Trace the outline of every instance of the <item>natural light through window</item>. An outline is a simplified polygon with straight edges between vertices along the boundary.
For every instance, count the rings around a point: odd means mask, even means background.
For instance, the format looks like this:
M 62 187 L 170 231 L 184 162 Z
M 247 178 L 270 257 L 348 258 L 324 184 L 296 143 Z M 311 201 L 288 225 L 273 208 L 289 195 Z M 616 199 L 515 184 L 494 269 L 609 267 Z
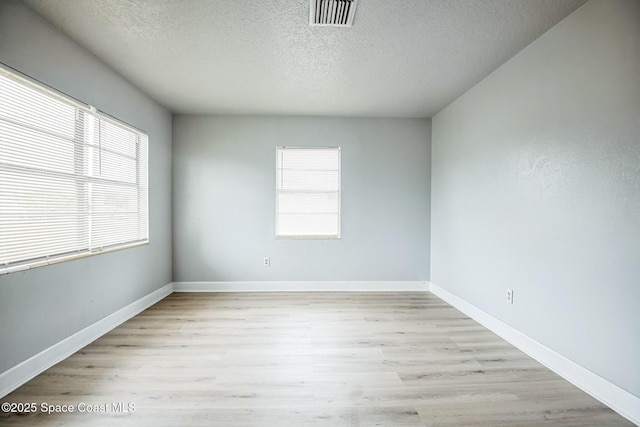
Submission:
M 6 273 L 148 241 L 147 134 L 106 116 L 92 108 L 0 67 L 0 274 Z
M 277 147 L 276 152 L 277 161 L 276 206 L 276 237 L 283 238 L 322 238 L 331 239 L 340 238 L 340 148 L 305 148 Z

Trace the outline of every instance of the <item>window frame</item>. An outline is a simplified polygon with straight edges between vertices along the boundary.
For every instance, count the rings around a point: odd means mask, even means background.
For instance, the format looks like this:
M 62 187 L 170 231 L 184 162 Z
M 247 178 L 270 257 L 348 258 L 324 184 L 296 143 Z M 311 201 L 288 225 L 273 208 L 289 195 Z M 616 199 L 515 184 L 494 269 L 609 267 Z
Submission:
M 58 263 L 149 244 L 150 240 L 149 231 L 150 224 L 149 175 L 149 137 L 147 133 L 133 126 L 59 91 L 0 62 L 0 75 L 21 86 L 45 96 L 57 103 L 64 104 L 74 109 L 75 113 L 74 124 L 77 130 L 80 121 L 85 120 L 86 115 L 91 116 L 95 126 L 113 126 L 121 128 L 130 133 L 134 136 L 136 153 L 135 164 L 136 181 L 134 185 L 129 184 L 130 188 L 135 188 L 138 201 L 135 220 L 138 224 L 139 238 L 119 243 L 109 243 L 102 246 L 91 246 L 87 247 L 79 240 L 74 242 L 76 249 L 62 252 L 50 251 L 45 255 L 39 254 L 33 254 L 25 255 L 24 259 L 13 260 L 9 258 L 0 264 L 0 276 L 2 275 Z M 108 181 L 113 179 L 96 177 L 79 171 L 78 167 L 85 166 L 86 159 L 80 161 L 77 154 L 74 154 L 73 163 L 76 171 L 73 175 L 76 182 L 86 181 L 100 183 L 102 179 Z M 79 215 L 75 225 L 80 231 L 83 221 L 91 221 L 90 217 L 81 220 Z M 83 138 L 81 142 L 73 141 L 74 149 L 87 144 Z M 116 185 L 124 186 L 127 181 L 115 180 Z M 95 136 L 91 136 L 89 144 L 96 144 Z M 99 148 L 101 143 L 97 141 L 99 153 L 108 148 Z M 51 132 L 50 128 L 43 128 L 42 132 Z M 7 167 L 12 168 L 11 163 L 6 163 Z M 45 234 L 44 240 L 51 238 Z M 30 127 L 26 121 L 23 126 Z M 17 166 L 24 168 L 28 169 L 28 166 Z M 88 150 L 83 157 L 92 151 Z M 11 124 L 11 120 L 4 121 Z M 98 139 L 102 137 L 98 132 Z
M 278 240 L 340 240 L 342 237 L 342 181 L 341 177 L 342 173 L 342 163 L 341 159 L 342 155 L 340 146 L 326 146 L 322 147 L 314 146 L 277 146 L 276 148 L 275 205 L 275 238 Z M 337 194 L 337 233 L 333 235 L 305 234 L 297 235 L 283 235 L 279 234 L 278 220 L 279 218 L 279 195 L 281 190 L 278 184 L 278 179 L 279 175 L 278 170 L 280 163 L 278 156 L 279 150 L 336 150 L 338 158 L 338 183 L 336 192 Z M 335 191 L 326 191 L 332 193 Z

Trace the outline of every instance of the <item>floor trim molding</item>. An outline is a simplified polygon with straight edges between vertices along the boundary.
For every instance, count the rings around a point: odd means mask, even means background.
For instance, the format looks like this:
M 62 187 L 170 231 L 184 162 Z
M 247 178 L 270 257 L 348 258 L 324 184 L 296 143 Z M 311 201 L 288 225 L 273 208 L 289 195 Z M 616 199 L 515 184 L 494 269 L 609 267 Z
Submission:
M 6 371 L 0 374 L 0 398 L 5 396 L 50 367 L 63 360 L 113 329 L 164 298 L 173 292 L 173 287 L 170 283 L 113 313 L 57 343 Z
M 292 292 L 297 291 L 312 292 L 316 291 L 320 292 L 333 291 L 339 292 L 346 291 L 364 292 L 401 291 L 428 291 L 429 287 L 428 282 L 422 281 L 210 281 L 206 282 L 173 282 L 173 292 Z
M 576 386 L 608 406 L 635 424 L 640 425 L 640 398 L 623 389 L 540 343 L 455 295 L 435 284 L 431 281 L 429 287 L 430 292 L 498 335 L 528 355 Z

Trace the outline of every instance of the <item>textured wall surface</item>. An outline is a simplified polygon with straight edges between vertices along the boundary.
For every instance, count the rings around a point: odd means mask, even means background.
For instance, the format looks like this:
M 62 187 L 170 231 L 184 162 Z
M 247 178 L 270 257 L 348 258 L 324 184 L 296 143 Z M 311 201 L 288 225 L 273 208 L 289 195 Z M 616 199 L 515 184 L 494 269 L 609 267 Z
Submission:
M 456 1 L 430 0 L 362 1 L 358 4 L 353 28 L 309 27 L 309 0 L 191 0 L 187 1 L 129 0 L 24 0 L 35 10 L 173 112 L 188 114 L 248 114 L 401 117 L 430 117 L 582 4 L 586 0 L 490 0 Z
M 430 121 L 425 119 L 351 119 L 283 117 L 197 116 L 174 116 L 174 281 L 311 280 L 315 281 L 400 280 L 427 280 L 429 276 L 429 235 Z M 338 240 L 276 240 L 274 235 L 275 189 L 275 146 L 340 146 L 342 161 L 342 238 Z M 262 267 L 263 257 L 271 257 L 271 267 Z
M 149 133 L 150 245 L 109 253 L 0 276 L 0 372 L 4 371 L 164 285 L 171 281 L 171 115 L 84 50 L 39 17 L 22 3 L 11 1 L 0 1 L 0 62 L 98 108 Z
M 640 2 L 633 0 L 591 0 L 433 118 L 432 221 L 432 281 L 574 361 L 640 397 L 640 175 Z M 514 305 L 505 303 L 506 288 L 514 289 Z

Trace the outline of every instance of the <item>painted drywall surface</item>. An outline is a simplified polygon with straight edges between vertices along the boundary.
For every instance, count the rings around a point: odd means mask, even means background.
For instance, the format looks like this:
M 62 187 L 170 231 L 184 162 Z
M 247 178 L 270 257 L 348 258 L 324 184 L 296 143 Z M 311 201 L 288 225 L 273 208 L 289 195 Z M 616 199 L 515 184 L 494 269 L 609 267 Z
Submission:
M 634 0 L 592 1 L 587 3 L 433 118 L 432 217 L 432 281 L 574 361 L 640 397 L 640 157 L 640 3 Z M 506 304 L 506 288 L 514 289 L 514 305 Z
M 150 244 L 144 246 L 0 276 L 0 373 L 149 293 L 171 281 L 171 115 L 35 14 L 18 1 L 1 1 L 0 6 L 0 62 L 9 66 L 98 108 L 149 133 L 150 231 Z
M 426 119 L 364 119 L 285 117 L 197 116 L 174 116 L 173 130 L 174 258 L 174 281 L 309 280 L 320 281 L 345 280 L 427 280 L 429 276 L 429 233 L 430 121 Z M 274 235 L 275 189 L 275 146 L 340 146 L 342 161 L 342 238 L 338 240 L 277 240 Z M 271 258 L 271 267 L 262 266 L 264 256 Z

